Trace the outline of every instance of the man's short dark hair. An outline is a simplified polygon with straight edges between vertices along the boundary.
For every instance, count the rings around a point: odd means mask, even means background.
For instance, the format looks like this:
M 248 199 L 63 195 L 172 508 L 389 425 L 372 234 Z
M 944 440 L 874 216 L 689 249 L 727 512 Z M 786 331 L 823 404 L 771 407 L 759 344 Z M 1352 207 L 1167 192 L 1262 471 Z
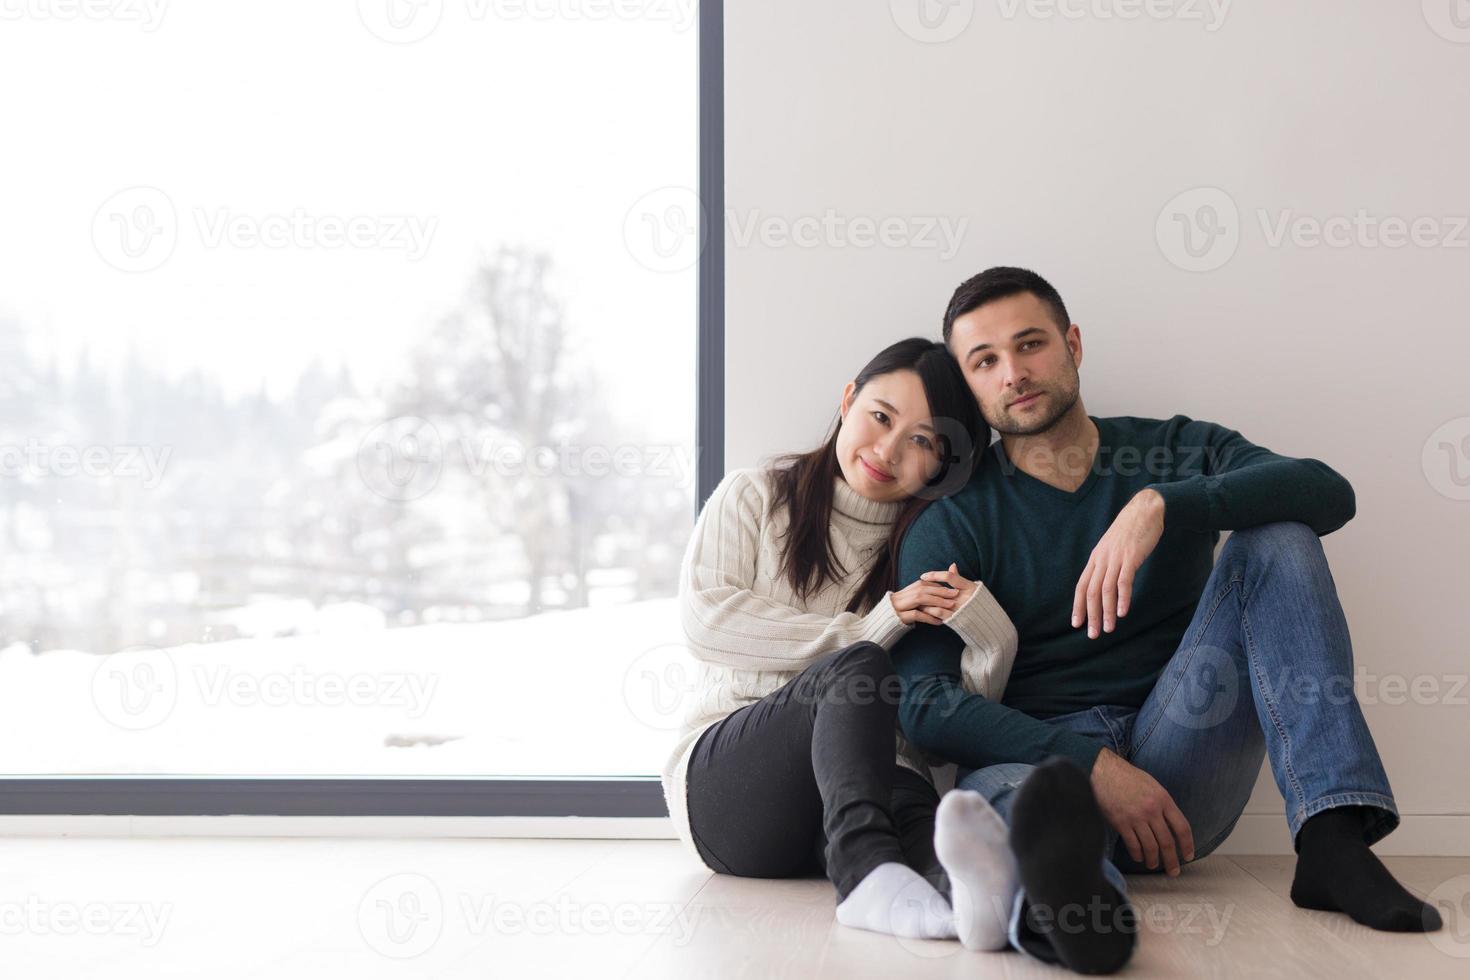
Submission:
M 1048 308 L 1059 331 L 1065 336 L 1071 322 L 1061 296 L 1053 286 L 1037 273 L 1024 268 L 1000 266 L 988 269 L 965 281 L 954 292 L 945 311 L 943 322 L 943 337 L 945 344 L 949 343 L 955 320 L 985 304 L 1024 293 L 1031 293 Z

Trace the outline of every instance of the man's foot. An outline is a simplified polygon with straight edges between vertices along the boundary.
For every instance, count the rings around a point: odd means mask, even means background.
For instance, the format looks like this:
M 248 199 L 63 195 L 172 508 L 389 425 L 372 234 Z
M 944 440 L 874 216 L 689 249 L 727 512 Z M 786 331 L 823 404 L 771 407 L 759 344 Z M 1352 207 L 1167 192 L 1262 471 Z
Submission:
M 1027 903 L 1026 925 L 1046 939 L 1063 965 L 1081 974 L 1114 973 L 1127 963 L 1135 946 L 1137 927 L 1133 907 L 1107 880 L 1102 871 L 1106 828 L 1087 775 L 1071 760 L 1054 757 L 1036 768 L 1021 785 L 1012 804 L 1010 837 Z
M 1430 932 L 1440 929 L 1443 923 L 1438 912 L 1403 888 L 1366 844 L 1363 834 L 1366 807 L 1344 806 L 1323 811 L 1306 820 L 1297 835 L 1298 860 L 1290 894 L 1294 903 L 1301 908 L 1343 912 L 1364 926 L 1383 931 L 1408 932 Z
M 992 951 L 1006 948 L 1008 944 L 1008 922 L 1018 883 L 1015 859 L 1009 845 L 1007 826 L 981 793 L 955 788 L 941 799 L 936 814 L 935 851 L 950 880 L 956 931 L 963 945 L 971 951 Z
M 928 881 L 907 865 L 896 862 L 884 862 L 869 872 L 836 908 L 836 919 L 842 925 L 906 938 L 957 939 L 953 913 L 947 901 Z

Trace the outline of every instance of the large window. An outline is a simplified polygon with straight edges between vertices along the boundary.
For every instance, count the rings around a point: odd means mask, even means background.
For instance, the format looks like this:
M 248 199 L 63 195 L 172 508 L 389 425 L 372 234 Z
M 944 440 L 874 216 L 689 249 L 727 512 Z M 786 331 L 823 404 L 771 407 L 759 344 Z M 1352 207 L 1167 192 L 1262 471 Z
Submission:
M 678 724 L 679 628 L 671 596 L 696 505 L 696 276 L 700 252 L 698 30 L 692 1 L 621 4 L 455 0 L 169 4 L 119 1 L 102 5 L 14 4 L 0 29 L 0 129 L 6 144 L 0 199 L 0 773 L 53 774 L 644 776 L 656 773 Z

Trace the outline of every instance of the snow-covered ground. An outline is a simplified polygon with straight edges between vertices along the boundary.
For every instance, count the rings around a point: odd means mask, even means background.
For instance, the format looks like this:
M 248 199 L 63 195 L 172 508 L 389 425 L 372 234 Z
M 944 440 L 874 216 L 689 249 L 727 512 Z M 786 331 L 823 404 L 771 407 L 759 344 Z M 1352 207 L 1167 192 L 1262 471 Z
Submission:
M 655 775 L 675 738 L 693 675 L 672 598 L 487 623 L 441 624 L 386 629 L 369 617 L 320 616 L 316 635 L 131 649 L 104 656 L 62 649 L 34 655 L 23 643 L 0 649 L 0 770 L 11 774 L 450 775 Z

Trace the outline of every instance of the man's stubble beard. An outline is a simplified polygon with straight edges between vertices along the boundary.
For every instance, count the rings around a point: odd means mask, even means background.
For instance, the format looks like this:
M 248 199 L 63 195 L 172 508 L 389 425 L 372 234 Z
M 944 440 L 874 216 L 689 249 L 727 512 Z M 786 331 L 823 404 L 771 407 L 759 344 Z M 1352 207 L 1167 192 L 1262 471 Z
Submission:
M 1073 361 L 1073 370 L 1068 381 L 1068 386 L 1060 391 L 1054 390 L 1048 392 L 1055 398 L 1055 405 L 1045 417 L 1030 423 L 1021 423 L 1002 409 L 997 418 L 991 418 L 988 413 L 981 412 L 994 431 L 1001 435 L 1030 436 L 1045 433 L 1058 424 L 1076 404 L 1080 396 L 1079 376 Z

